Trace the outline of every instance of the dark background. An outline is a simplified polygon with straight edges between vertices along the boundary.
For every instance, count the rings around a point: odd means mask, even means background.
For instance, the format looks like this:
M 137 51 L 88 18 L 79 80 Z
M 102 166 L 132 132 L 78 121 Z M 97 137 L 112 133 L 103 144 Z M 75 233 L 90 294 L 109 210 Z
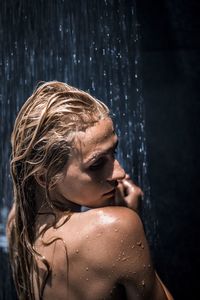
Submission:
M 199 98 L 200 74 L 200 7 L 199 0 L 164 0 L 160 1 L 146 0 L 136 0 L 138 26 L 140 34 L 139 53 L 140 66 L 138 72 L 142 85 L 140 92 L 144 100 L 145 108 L 145 127 L 146 141 L 138 128 L 134 129 L 125 140 L 132 141 L 124 147 L 128 150 L 142 136 L 147 148 L 148 174 L 151 189 L 150 196 L 153 207 L 146 211 L 153 214 L 152 218 L 148 216 L 147 224 L 151 230 L 155 225 L 150 223 L 156 221 L 156 238 L 153 233 L 152 255 L 159 274 L 174 296 L 175 300 L 198 300 L 200 291 L 199 284 L 200 255 L 199 238 L 199 152 L 200 102 Z M 129 108 L 123 109 L 126 102 L 121 101 L 124 95 L 134 103 L 127 103 L 135 107 L 137 101 L 135 90 L 137 83 L 134 78 L 135 67 L 133 61 L 136 56 L 134 40 L 135 34 L 134 23 L 135 14 L 131 14 L 130 7 L 134 7 L 135 1 L 128 0 L 76 1 L 14 1 L 2 1 L 0 37 L 2 37 L 0 53 L 2 72 L 0 107 L 1 121 L 7 120 L 3 137 L 1 154 L 8 157 L 10 132 L 15 115 L 21 104 L 31 92 L 37 81 L 57 79 L 65 81 L 85 89 L 89 89 L 93 94 L 118 108 L 117 116 L 121 121 L 121 137 L 131 128 L 126 128 L 127 119 L 133 118 L 133 113 Z M 14 289 L 8 273 L 7 255 L 0 250 L 0 300 L 15 299 Z M 8 164 L 2 168 L 2 202 L 11 202 L 11 190 L 8 178 Z M 124 150 L 124 162 L 133 170 L 129 160 L 136 164 L 132 157 L 128 159 Z M 88 41 L 95 41 L 95 45 L 91 43 L 88 50 Z M 89 35 L 80 34 L 81 29 Z M 73 31 L 63 31 L 71 27 Z M 138 162 L 142 165 L 144 157 Z M 81 26 L 80 19 L 85 27 Z M 134 155 L 137 149 L 133 149 Z M 92 61 L 88 60 L 91 55 Z M 138 159 L 136 154 L 134 160 Z M 6 98 L 6 103 L 2 102 Z
M 170 289 L 177 300 L 189 299 L 194 300 L 200 299 L 199 276 L 200 261 L 199 232 L 199 212 L 200 208 L 199 199 L 199 170 L 200 140 L 199 136 L 200 120 L 200 98 L 199 94 L 200 80 L 200 1 L 183 1 L 178 0 L 172 1 L 141 1 L 137 0 L 137 15 L 140 26 L 140 32 L 141 73 L 143 85 L 143 96 L 145 100 L 146 117 L 147 150 L 149 162 L 149 177 L 151 189 L 151 197 L 155 203 L 156 216 L 158 223 L 157 227 L 158 233 L 158 244 L 154 251 L 157 270 Z

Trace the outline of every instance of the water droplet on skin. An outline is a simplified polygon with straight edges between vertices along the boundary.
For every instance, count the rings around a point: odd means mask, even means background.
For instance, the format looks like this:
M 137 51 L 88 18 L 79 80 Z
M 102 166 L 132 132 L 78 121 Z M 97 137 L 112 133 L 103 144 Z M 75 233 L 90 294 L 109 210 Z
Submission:
M 141 248 L 144 249 L 144 245 L 142 243 Z
M 110 292 L 110 295 L 112 295 L 113 291 L 112 289 Z
M 86 271 L 90 270 L 88 269 L 90 268 L 86 267 Z
M 87 281 L 90 279 L 86 278 L 86 282 Z
M 144 263 L 143 267 L 146 268 L 146 265 Z
M 123 243 L 123 240 L 119 241 L 122 243 Z
M 86 235 L 86 239 L 88 239 L 88 235 Z
M 118 229 L 116 227 L 115 232 L 118 232 Z
M 137 243 L 138 246 L 141 246 L 142 244 L 141 240 L 140 242 L 139 240 Z
M 135 248 L 135 245 L 132 245 L 131 248 Z
M 142 281 L 142 285 L 144 288 L 145 284 L 144 280 L 142 280 Z
M 149 264 L 148 267 L 149 268 L 152 266 Z
M 79 252 L 79 250 L 77 248 L 76 251 L 77 255 Z
M 123 256 L 122 261 L 126 261 L 127 259 L 128 258 L 124 257 Z
M 115 260 L 118 261 L 122 260 L 121 259 L 121 257 L 119 257 Z

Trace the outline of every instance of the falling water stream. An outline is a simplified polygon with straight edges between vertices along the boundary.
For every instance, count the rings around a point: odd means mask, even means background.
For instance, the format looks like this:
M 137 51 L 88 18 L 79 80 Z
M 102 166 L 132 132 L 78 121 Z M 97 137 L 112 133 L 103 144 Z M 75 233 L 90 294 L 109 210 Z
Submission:
M 155 243 L 155 227 L 156 223 L 153 204 L 150 200 L 150 189 L 148 179 L 147 155 L 145 134 L 144 103 L 142 96 L 140 72 L 139 35 L 136 13 L 135 1 L 121 0 L 72 1 L 66 0 L 51 1 L 43 0 L 32 1 L 20 0 L 16 1 L 9 0 L 3 1 L 0 15 L 0 38 L 1 42 L 0 53 L 1 82 L 0 89 L 0 134 L 1 138 L 0 175 L 0 247 L 6 251 L 5 226 L 6 216 L 12 202 L 12 188 L 9 170 L 10 136 L 16 115 L 22 105 L 39 81 L 59 80 L 87 91 L 96 97 L 102 100 L 110 107 L 119 139 L 119 150 L 118 157 L 127 172 L 142 188 L 145 194 L 142 204 L 142 217 L 147 235 L 151 244 Z

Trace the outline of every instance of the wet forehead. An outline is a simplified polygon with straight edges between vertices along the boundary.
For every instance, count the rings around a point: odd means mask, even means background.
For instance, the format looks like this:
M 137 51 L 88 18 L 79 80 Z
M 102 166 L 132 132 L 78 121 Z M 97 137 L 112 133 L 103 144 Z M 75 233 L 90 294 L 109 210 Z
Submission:
M 101 120 L 93 126 L 88 128 L 85 132 L 81 132 L 77 133 L 76 144 L 76 148 L 82 153 L 83 159 L 86 159 L 97 152 L 101 151 L 105 151 L 108 149 L 107 148 L 111 147 L 113 143 L 115 143 L 117 138 L 114 129 L 112 120 L 109 118 Z

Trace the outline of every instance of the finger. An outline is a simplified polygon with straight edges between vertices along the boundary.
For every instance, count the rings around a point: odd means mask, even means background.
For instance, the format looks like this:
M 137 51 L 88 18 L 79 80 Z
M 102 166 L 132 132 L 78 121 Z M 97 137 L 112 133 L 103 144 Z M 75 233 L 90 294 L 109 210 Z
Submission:
M 129 181 L 131 184 L 135 184 L 133 180 L 131 178 L 129 174 L 126 174 L 125 178 L 121 181 L 123 182 L 125 180 Z
M 124 179 L 123 182 L 124 187 L 126 188 L 127 194 L 134 193 L 138 195 L 139 196 L 143 196 L 144 194 L 142 190 L 141 191 L 140 187 L 136 186 L 132 181 Z
M 116 191 L 121 193 L 121 195 L 124 195 L 124 187 L 122 183 L 123 182 L 119 182 L 117 186 Z
M 118 184 L 117 189 L 116 187 L 115 200 L 115 204 L 118 205 L 124 205 L 124 199 L 125 195 L 124 192 L 124 188 L 122 184 Z

